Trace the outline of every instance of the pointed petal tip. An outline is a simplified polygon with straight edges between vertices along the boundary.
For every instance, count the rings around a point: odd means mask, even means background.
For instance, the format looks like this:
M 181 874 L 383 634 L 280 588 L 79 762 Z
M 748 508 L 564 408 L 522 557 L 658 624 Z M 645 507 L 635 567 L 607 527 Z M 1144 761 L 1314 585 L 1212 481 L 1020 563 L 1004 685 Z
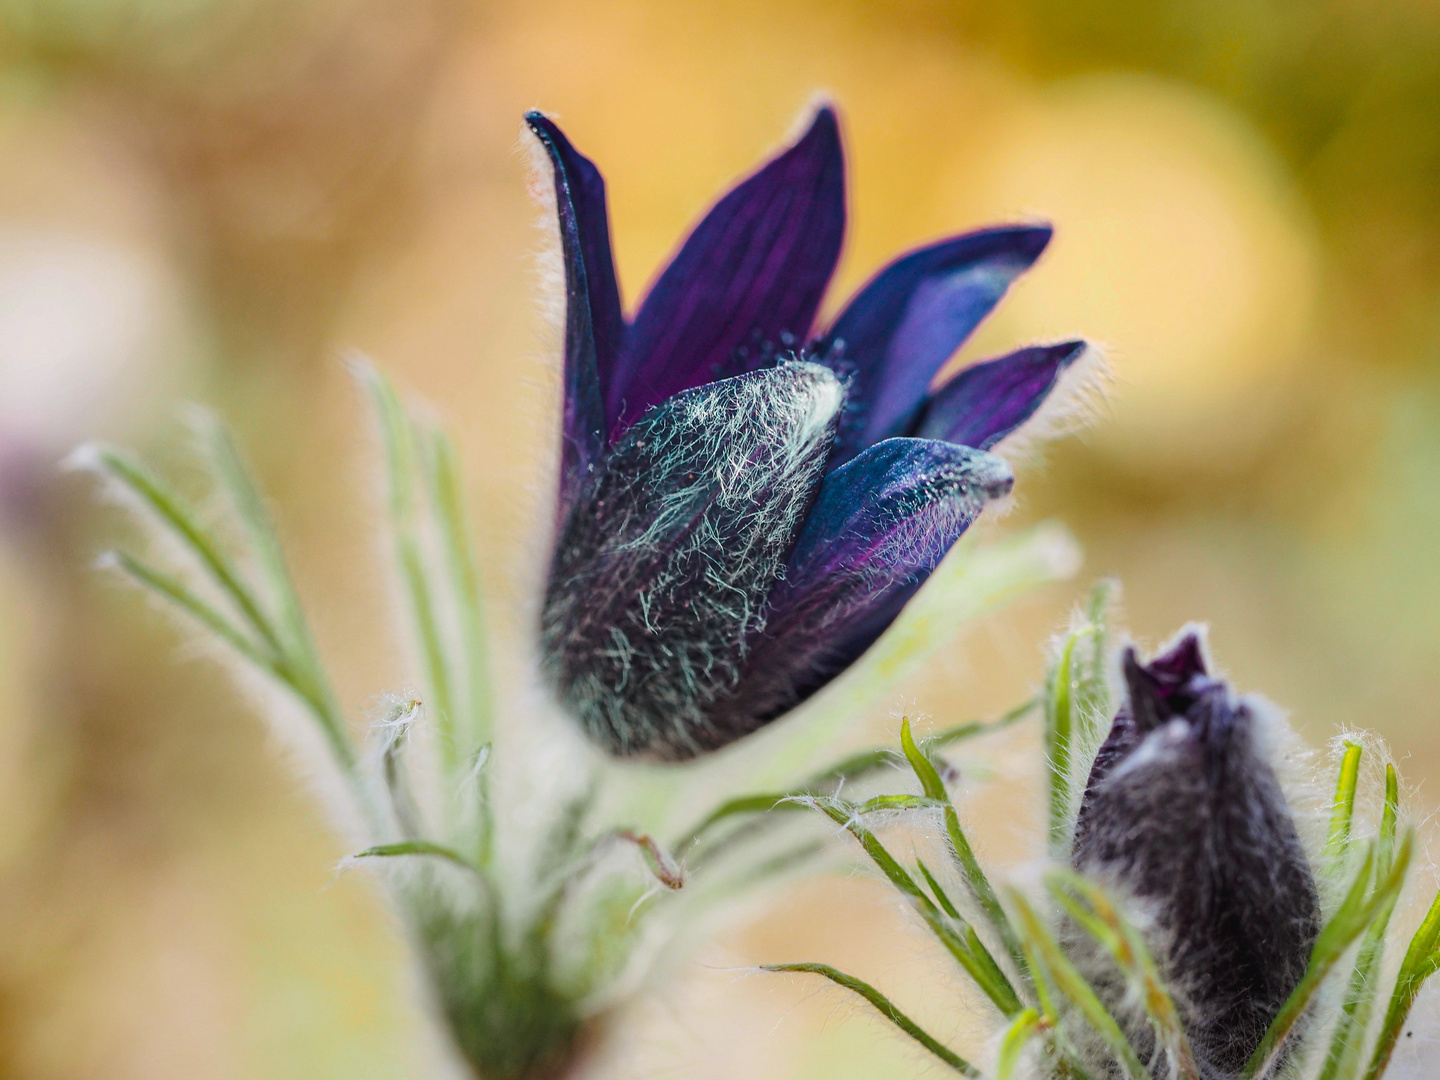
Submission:
M 1153 674 L 1180 685 L 1187 683 L 1194 677 L 1207 675 L 1208 671 L 1204 655 L 1203 635 L 1200 629 L 1192 626 L 1185 629 L 1174 643 L 1153 658 L 1146 667 Z
M 830 101 L 821 101 L 816 108 L 810 123 L 807 128 L 805 138 L 814 135 L 822 135 L 839 140 L 839 123 L 838 112 Z
M 1127 646 L 1123 655 L 1122 668 L 1132 715 L 1138 727 L 1144 732 L 1153 730 L 1172 716 L 1187 710 L 1195 692 L 1194 680 L 1208 675 L 1203 648 L 1202 634 L 1199 628 L 1187 628 L 1172 645 L 1142 664 L 1133 646 Z
M 1047 248 L 1053 237 L 1053 226 L 1045 222 L 1038 222 L 997 227 L 994 232 L 1007 238 L 1009 251 L 1027 268 L 1035 262 Z
M 528 128 L 536 135 L 544 139 L 548 137 L 553 138 L 557 136 L 563 138 L 563 134 L 553 120 L 538 110 L 530 110 L 524 114 L 524 121 Z

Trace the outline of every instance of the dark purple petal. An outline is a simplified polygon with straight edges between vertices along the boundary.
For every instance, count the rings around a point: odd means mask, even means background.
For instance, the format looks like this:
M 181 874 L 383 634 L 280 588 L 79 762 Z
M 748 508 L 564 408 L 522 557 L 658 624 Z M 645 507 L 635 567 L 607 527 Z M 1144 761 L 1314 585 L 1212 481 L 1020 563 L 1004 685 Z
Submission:
M 552 161 L 566 283 L 563 443 L 560 509 L 563 516 L 585 479 L 598 465 L 608 425 L 604 411 L 605 392 L 617 359 L 625 328 L 610 244 L 604 182 L 597 168 L 574 149 L 556 124 L 538 112 L 530 112 L 525 119 Z
M 967 367 L 937 390 L 925 406 L 914 431 L 917 436 L 989 449 L 1034 415 L 1067 367 L 1082 355 L 1087 345 L 1081 340 L 1054 345 L 1030 347 Z
M 1237 1076 L 1304 971 L 1321 922 L 1316 885 L 1281 787 L 1264 754 L 1252 707 L 1234 699 L 1227 685 L 1207 675 L 1197 636 L 1188 634 L 1168 652 L 1143 666 L 1130 650 L 1123 663 L 1128 697 L 1100 754 L 1110 759 L 1102 769 L 1097 758 L 1077 819 L 1072 859 L 1077 869 L 1120 887 L 1123 896 L 1136 899 L 1153 924 L 1145 932 L 1166 981 L 1185 990 L 1177 1004 L 1203 1076 Z M 1124 999 L 1127 986 L 1106 955 L 1076 931 L 1071 954 L 1113 1007 Z M 1127 1026 L 1142 1056 L 1154 1051 L 1153 1031 L 1143 1019 Z M 1170 1074 L 1163 1060 L 1155 1075 Z
M 856 294 L 813 352 L 851 380 L 846 410 L 832 468 L 880 440 L 908 433 L 937 372 L 1001 298 L 1011 282 L 1037 259 L 1052 235 L 1049 226 L 1014 226 L 978 231 L 917 250 L 889 264 Z
M 802 701 L 854 661 L 882 634 L 989 500 L 1008 494 L 1014 479 L 1005 461 L 975 449 L 926 440 L 891 439 L 866 450 L 844 466 L 828 474 L 787 563 L 785 576 L 772 593 L 764 629 L 754 640 L 737 696 L 729 707 L 768 719 Z
M 606 396 L 611 440 L 649 408 L 675 393 L 760 367 L 774 356 L 803 346 L 839 255 L 846 220 L 843 158 L 836 115 L 828 107 L 820 110 L 806 135 L 719 201 L 696 227 L 646 297 L 627 336 L 621 363 Z
M 758 719 L 717 714 L 717 704 L 735 693 L 749 638 L 761 624 L 765 600 L 777 580 L 822 476 L 844 392 L 834 374 L 819 364 L 789 363 L 683 392 L 651 410 L 621 436 L 569 515 L 557 544 L 541 618 L 545 671 L 558 696 L 595 740 L 613 753 L 679 759 L 726 744 L 759 726 Z

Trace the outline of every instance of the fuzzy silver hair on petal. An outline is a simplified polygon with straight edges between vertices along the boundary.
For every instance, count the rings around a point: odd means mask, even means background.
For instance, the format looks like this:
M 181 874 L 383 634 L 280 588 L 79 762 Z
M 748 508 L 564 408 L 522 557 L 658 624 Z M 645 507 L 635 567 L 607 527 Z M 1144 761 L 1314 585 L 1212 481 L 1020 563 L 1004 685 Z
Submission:
M 719 729 L 708 721 L 716 702 L 733 691 L 741 673 L 748 639 L 761 625 L 766 597 L 782 573 L 790 544 L 821 476 L 844 394 L 838 380 L 827 368 L 799 362 L 726 380 L 678 395 L 652 411 L 626 432 L 580 497 L 557 546 L 541 621 L 547 675 L 593 739 L 620 755 L 646 751 L 668 758 L 686 758 L 746 733 Z
M 1227 684 L 1208 675 L 1197 635 L 1188 632 L 1170 649 L 1143 666 L 1129 649 L 1123 659 L 1127 698 L 1096 758 L 1078 811 L 1072 857 L 1076 869 L 1128 895 L 1149 919 L 1148 943 L 1174 993 L 1201 1075 L 1208 1080 L 1238 1076 L 1304 972 L 1322 922 L 1316 883 L 1278 779 L 1258 746 L 1254 705 L 1235 698 Z M 1124 980 L 1078 932 L 1071 943 L 1098 989 L 1110 992 L 1112 1008 L 1122 1015 Z M 1155 1050 L 1149 1023 L 1139 1017 L 1128 1033 L 1138 1050 Z M 1167 1076 L 1172 1065 L 1161 1055 L 1152 1067 L 1156 1077 Z

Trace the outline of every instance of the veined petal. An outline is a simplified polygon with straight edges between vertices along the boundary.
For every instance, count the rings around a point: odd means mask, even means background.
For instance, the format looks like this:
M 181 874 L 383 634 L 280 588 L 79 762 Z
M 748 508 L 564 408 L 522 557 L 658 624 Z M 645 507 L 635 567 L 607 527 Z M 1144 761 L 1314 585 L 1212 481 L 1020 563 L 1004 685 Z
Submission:
M 1037 260 L 1052 235 L 1049 226 L 1013 226 L 978 231 L 917 250 L 889 264 L 855 295 L 813 352 L 851 381 L 832 469 L 881 439 L 907 434 L 926 397 L 935 374 L 1001 298 L 1012 281 Z
M 648 408 L 681 391 L 760 367 L 776 354 L 803 346 L 839 255 L 845 223 L 844 169 L 837 118 L 829 107 L 821 108 L 804 137 L 722 198 L 699 223 L 647 295 L 627 336 L 621 363 L 606 399 L 612 440 Z
M 558 695 L 596 741 L 614 753 L 680 759 L 726 744 L 757 725 L 738 730 L 714 722 L 713 705 L 734 691 L 747 647 L 823 473 L 844 391 L 834 374 L 819 364 L 791 363 L 700 387 L 673 397 L 644 415 L 619 439 L 566 521 L 555 553 L 542 616 L 542 636 L 547 674 Z
M 764 630 L 752 643 L 742 687 L 747 699 L 732 706 L 768 719 L 806 698 L 859 657 L 883 632 L 988 502 L 1009 492 L 1014 478 L 1005 461 L 977 449 L 928 440 L 890 439 L 873 446 L 827 476 L 787 563 L 785 576 L 772 593 Z
M 598 466 L 608 426 L 604 410 L 605 391 L 614 369 L 623 336 L 624 324 L 610 244 L 604 181 L 597 167 L 575 150 L 555 123 L 536 111 L 526 115 L 526 122 L 544 148 L 552 163 L 566 284 L 563 441 L 560 508 L 562 516 L 576 496 L 586 477 Z
M 1055 345 L 1030 347 L 965 368 L 936 391 L 925 405 L 915 428 L 915 435 L 989 450 L 1032 416 L 1054 388 L 1062 373 L 1087 349 L 1084 341 L 1071 341 Z

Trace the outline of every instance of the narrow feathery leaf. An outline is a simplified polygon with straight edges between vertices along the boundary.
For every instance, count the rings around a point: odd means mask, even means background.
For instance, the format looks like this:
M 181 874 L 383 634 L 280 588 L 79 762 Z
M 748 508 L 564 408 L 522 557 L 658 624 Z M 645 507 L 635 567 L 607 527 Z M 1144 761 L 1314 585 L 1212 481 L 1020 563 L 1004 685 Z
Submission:
M 1402 961 L 1370 1062 L 1365 1074 L 1365 1080 L 1377 1080 L 1385 1072 L 1414 1002 L 1426 980 L 1440 968 L 1440 893 L 1437 894 L 1424 919 L 1412 938 Z
M 901 745 L 907 760 L 927 795 L 941 804 L 951 854 L 968 889 L 1021 972 L 1027 973 L 1025 961 L 1014 929 L 959 823 L 958 813 L 950 800 L 940 777 L 929 758 L 914 742 L 907 717 L 901 723 Z
M 1326 864 L 1342 864 L 1349 848 L 1356 790 L 1362 753 L 1362 749 L 1358 744 L 1347 742 L 1343 753 L 1328 831 L 1324 855 Z
M 1366 932 L 1357 956 L 1324 1064 L 1318 1080 L 1353 1080 L 1359 1073 L 1365 1041 L 1378 991 L 1377 978 L 1384 951 L 1385 937 L 1399 895 L 1398 890 L 1377 915 Z M 1388 875 L 1393 860 L 1398 818 L 1398 779 L 1394 765 L 1387 763 L 1385 778 L 1385 800 L 1377 846 L 1377 870 L 1380 875 Z
M 459 641 L 457 671 L 454 679 L 457 701 L 453 725 L 457 751 L 463 761 L 470 761 L 493 737 L 493 714 L 492 687 L 484 605 L 473 537 L 455 449 L 447 435 L 439 429 L 422 427 L 417 434 L 422 443 L 422 460 L 438 530 L 444 548 L 448 575 L 448 589 L 457 610 Z
M 460 765 L 454 731 L 454 707 L 451 677 L 452 671 L 437 613 L 433 569 L 428 566 L 419 526 L 420 496 L 416 489 L 417 453 L 410 421 L 390 381 L 376 369 L 367 365 L 358 370 L 375 408 L 383 446 L 389 491 L 388 505 L 397 571 L 403 587 L 426 678 L 429 713 L 436 730 L 440 754 L 448 775 L 453 776 Z
M 1052 852 L 1059 853 L 1069 848 L 1069 823 L 1073 788 L 1071 760 L 1077 724 L 1074 694 L 1077 662 L 1076 651 L 1081 641 L 1097 632 L 1093 625 L 1086 625 L 1067 635 L 1046 682 L 1045 705 L 1045 742 L 1049 796 L 1049 835 Z
M 763 964 L 762 971 L 817 974 L 864 998 L 885 1018 L 939 1059 L 956 1071 L 967 1077 L 978 1078 L 982 1075 L 979 1070 L 927 1033 L 904 1014 L 887 998 L 872 986 L 852 976 L 847 975 L 828 965 L 813 963 Z
M 339 708 L 311 633 L 273 521 L 229 431 L 212 414 L 200 413 L 197 422 L 206 440 L 212 462 L 221 487 L 229 497 L 237 515 L 248 533 L 255 562 L 265 580 L 270 601 L 276 609 L 276 625 L 289 663 L 307 682 L 338 732 L 344 729 Z
M 103 447 L 94 449 L 97 467 L 139 503 L 150 519 L 189 554 L 216 590 L 231 603 L 260 640 L 252 640 L 180 580 L 127 555 L 121 564 L 155 591 L 216 632 L 236 650 L 298 696 L 319 723 L 329 749 L 344 772 L 354 777 L 355 750 L 315 655 L 302 617 L 292 610 L 287 620 L 288 632 L 282 631 L 268 612 L 264 602 L 240 572 L 231 558 L 186 502 L 142 466 L 111 449 Z M 227 482 L 233 500 L 261 519 L 245 522 L 252 537 L 276 544 L 261 505 L 237 460 L 230 459 L 220 479 Z M 272 590 L 278 562 L 281 593 L 291 588 L 282 557 L 273 549 L 262 561 L 269 564 Z M 279 601 L 298 610 L 298 600 L 291 591 Z M 226 459 L 228 440 L 212 448 Z
M 996 1080 L 1009 1080 L 1013 1075 L 1028 1044 L 1040 1034 L 1040 1014 L 1033 1008 L 1026 1008 L 1015 1017 L 1006 1029 L 1000 1043 L 996 1067 Z
M 1324 980 L 1349 947 L 1394 900 L 1404 882 L 1414 844 L 1414 831 L 1408 831 L 1401 842 L 1389 872 L 1382 876 L 1376 871 L 1376 844 L 1368 845 L 1363 861 L 1352 886 L 1338 910 L 1325 925 L 1316 941 L 1304 975 L 1282 1007 L 1245 1066 L 1242 1075 L 1248 1080 L 1266 1077 L 1285 1049 L 1286 1041 L 1301 1019 Z
M 1046 888 L 1074 922 L 1102 947 L 1121 972 L 1147 1015 L 1172 1066 L 1183 1080 L 1200 1080 L 1200 1074 L 1173 999 L 1141 935 L 1126 919 L 1116 904 L 1099 885 L 1070 871 L 1056 870 L 1046 876 Z
M 905 895 L 930 930 L 976 985 L 1004 1016 L 1011 1016 L 1022 1008 L 1013 986 L 976 937 L 968 941 L 929 898 L 873 833 L 860 822 L 856 807 L 838 800 L 811 798 L 802 802 L 825 814 L 856 838 L 866 854 L 898 890 Z
M 284 651 L 279 637 L 269 617 L 231 559 L 199 521 L 198 516 L 182 498 L 140 464 L 109 447 L 93 447 L 97 468 L 122 487 L 145 508 L 156 521 L 193 556 L 224 595 L 234 604 L 245 619 L 278 656 Z
M 1008 888 L 1005 895 L 1016 914 L 1019 933 L 1040 966 L 1035 975 L 1037 982 L 1045 981 L 1054 993 L 1066 999 L 1076 1008 L 1114 1056 L 1128 1080 L 1148 1080 L 1148 1075 L 1128 1037 L 1108 1009 L 1068 958 L 1058 942 L 1026 899 L 1018 890 Z
M 408 840 L 388 844 L 376 845 L 356 853 L 352 857 L 356 859 L 378 857 L 385 858 L 407 856 L 430 856 L 442 858 L 475 874 L 480 874 L 480 870 L 461 854 L 443 845 L 423 840 Z
M 288 686 L 304 699 L 281 662 L 266 646 L 254 642 L 225 615 L 197 595 L 180 578 L 165 573 L 122 550 L 114 550 L 101 557 L 101 565 L 111 564 L 138 583 L 189 615 L 246 659 Z

